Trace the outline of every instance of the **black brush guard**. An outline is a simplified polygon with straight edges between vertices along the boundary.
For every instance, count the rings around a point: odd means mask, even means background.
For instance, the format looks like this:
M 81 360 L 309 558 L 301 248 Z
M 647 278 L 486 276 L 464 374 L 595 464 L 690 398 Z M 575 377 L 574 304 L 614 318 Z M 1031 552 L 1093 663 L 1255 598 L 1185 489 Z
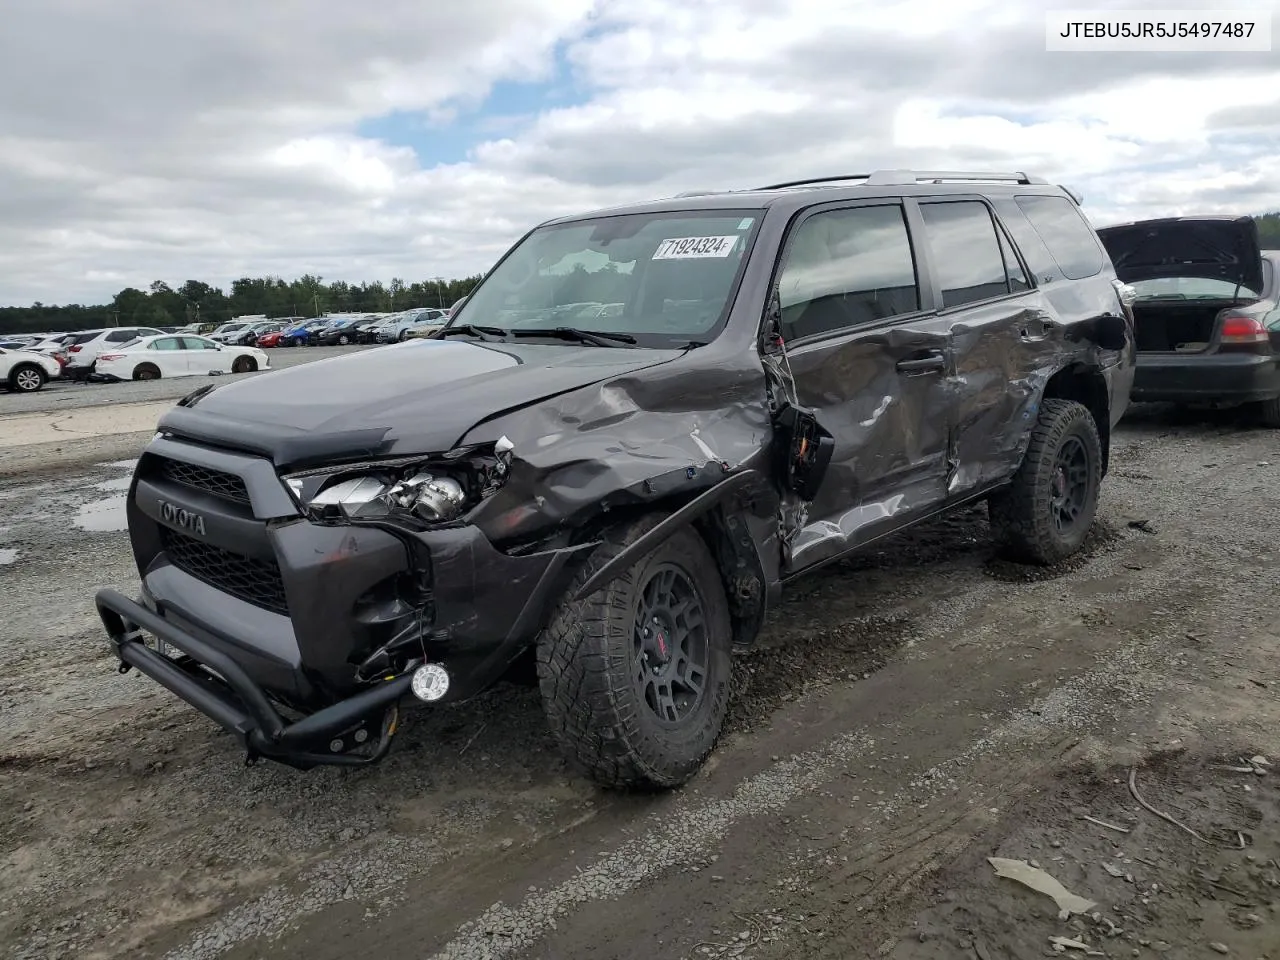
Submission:
M 277 711 L 266 694 L 230 656 L 172 624 L 148 608 L 111 589 L 101 589 L 95 595 L 95 604 L 123 672 L 136 668 L 239 737 L 247 752 L 247 762 L 263 757 L 303 770 L 318 766 L 366 766 L 382 759 L 388 750 L 398 722 L 398 701 L 410 691 L 411 677 L 408 673 L 381 683 L 290 724 Z M 334 740 L 346 740 L 346 735 L 381 714 L 381 728 L 371 754 L 322 749 Z M 183 654 L 183 658 L 170 658 L 143 642 L 143 629 Z

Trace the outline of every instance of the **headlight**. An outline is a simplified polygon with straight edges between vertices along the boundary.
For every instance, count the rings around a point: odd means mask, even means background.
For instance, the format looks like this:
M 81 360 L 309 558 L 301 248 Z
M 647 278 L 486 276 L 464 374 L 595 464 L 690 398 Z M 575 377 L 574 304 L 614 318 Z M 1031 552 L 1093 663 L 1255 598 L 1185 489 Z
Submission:
M 431 524 L 453 521 L 498 489 L 505 480 L 512 444 L 504 438 L 486 450 L 456 451 L 441 459 L 359 464 L 337 470 L 309 471 L 288 477 L 284 480 L 297 501 L 319 519 L 372 519 L 396 517 Z

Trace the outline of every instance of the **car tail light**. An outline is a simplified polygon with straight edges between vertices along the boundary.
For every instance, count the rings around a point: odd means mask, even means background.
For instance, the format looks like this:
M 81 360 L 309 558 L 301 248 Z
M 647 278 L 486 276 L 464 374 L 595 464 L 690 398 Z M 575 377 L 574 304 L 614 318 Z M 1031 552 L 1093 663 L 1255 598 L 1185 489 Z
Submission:
M 1220 342 L 1226 344 L 1243 344 L 1264 343 L 1268 341 L 1269 337 L 1265 327 L 1256 318 L 1244 315 L 1228 314 L 1223 317 L 1221 331 Z
M 124 354 L 104 354 L 99 356 L 98 361 L 109 361 L 123 358 Z
M 80 352 L 81 349 L 81 345 L 77 344 L 69 347 L 69 353 L 75 353 Z

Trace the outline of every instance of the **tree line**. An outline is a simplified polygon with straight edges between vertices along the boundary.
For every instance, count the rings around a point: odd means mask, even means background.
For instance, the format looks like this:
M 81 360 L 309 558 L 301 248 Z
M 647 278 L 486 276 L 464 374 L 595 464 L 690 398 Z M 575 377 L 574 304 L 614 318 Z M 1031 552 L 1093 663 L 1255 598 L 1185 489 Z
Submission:
M 290 282 L 274 277 L 237 279 L 231 285 L 229 293 L 200 281 L 188 280 L 176 289 L 158 280 L 145 291 L 130 287 L 118 292 L 108 305 L 46 305 L 38 302 L 29 307 L 0 307 L 0 333 L 64 331 L 131 325 L 166 326 L 228 321 L 235 316 L 263 314 L 269 317 L 315 317 L 330 313 L 353 312 L 390 312 L 417 307 L 445 307 L 469 293 L 481 279 L 480 274 L 462 279 L 421 281 L 408 284 L 398 278 L 385 285 L 379 281 L 357 285 L 338 280 L 327 284 L 318 276 L 306 275 Z M 1262 249 L 1280 249 L 1280 211 L 1256 217 Z
M 109 303 L 97 305 L 49 305 L 38 302 L 29 307 L 0 307 L 0 333 L 58 332 L 116 326 L 169 326 L 230 321 L 235 316 L 264 314 L 269 317 L 315 317 L 330 313 L 369 313 L 392 312 L 417 307 L 446 307 L 471 291 L 482 277 L 478 275 L 460 279 L 419 281 L 409 284 L 398 278 L 385 285 L 379 281 L 355 285 L 340 280 L 325 284 L 319 276 L 306 275 L 289 283 L 278 277 L 244 278 L 233 281 L 229 292 L 197 280 L 189 280 L 175 288 L 163 281 L 154 281 L 146 291 L 128 286 L 115 295 Z

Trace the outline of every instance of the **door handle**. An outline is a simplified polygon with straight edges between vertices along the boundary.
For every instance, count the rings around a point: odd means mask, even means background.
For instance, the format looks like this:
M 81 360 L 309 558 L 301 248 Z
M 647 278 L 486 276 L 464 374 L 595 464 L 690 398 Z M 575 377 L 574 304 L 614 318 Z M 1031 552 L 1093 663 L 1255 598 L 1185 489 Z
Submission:
M 901 372 L 918 372 L 945 369 L 945 358 L 941 352 L 934 352 L 925 357 L 897 362 L 896 369 Z

